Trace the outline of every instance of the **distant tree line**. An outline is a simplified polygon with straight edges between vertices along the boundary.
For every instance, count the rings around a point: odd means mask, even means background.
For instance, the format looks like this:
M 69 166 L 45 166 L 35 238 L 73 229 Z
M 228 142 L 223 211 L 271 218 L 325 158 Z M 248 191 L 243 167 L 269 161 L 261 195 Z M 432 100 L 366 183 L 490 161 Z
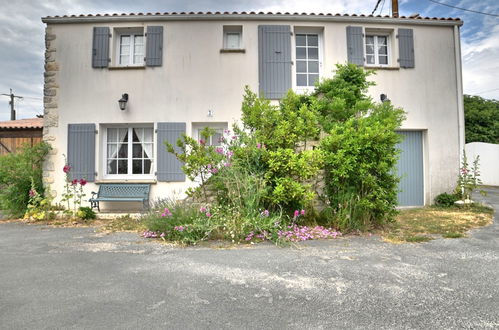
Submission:
M 466 143 L 473 142 L 482 142 L 499 144 L 499 100 L 489 100 L 478 96 L 464 95 L 465 127 Z

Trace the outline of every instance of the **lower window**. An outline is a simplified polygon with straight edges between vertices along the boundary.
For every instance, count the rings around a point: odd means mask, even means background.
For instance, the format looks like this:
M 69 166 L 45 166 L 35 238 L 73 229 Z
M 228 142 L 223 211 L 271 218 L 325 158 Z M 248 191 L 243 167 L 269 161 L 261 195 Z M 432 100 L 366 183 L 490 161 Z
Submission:
M 154 157 L 153 152 L 153 127 L 110 127 L 106 129 L 105 149 L 106 155 L 106 175 L 109 177 L 125 176 L 130 177 L 145 177 L 153 175 L 153 161 Z

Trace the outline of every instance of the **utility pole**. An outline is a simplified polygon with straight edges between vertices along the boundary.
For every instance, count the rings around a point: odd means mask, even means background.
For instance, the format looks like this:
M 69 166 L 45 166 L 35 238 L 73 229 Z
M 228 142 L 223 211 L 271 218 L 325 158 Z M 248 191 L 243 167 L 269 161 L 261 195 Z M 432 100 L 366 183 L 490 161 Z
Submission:
M 11 120 L 15 120 L 16 119 L 16 115 L 14 105 L 14 99 L 16 98 L 21 99 L 24 97 L 18 96 L 13 94 L 12 89 L 10 89 L 10 94 L 1 94 L 1 95 L 10 97 L 10 101 L 9 102 L 11 109 Z
M 398 0 L 392 0 L 392 17 L 394 18 L 398 18 L 399 16 Z

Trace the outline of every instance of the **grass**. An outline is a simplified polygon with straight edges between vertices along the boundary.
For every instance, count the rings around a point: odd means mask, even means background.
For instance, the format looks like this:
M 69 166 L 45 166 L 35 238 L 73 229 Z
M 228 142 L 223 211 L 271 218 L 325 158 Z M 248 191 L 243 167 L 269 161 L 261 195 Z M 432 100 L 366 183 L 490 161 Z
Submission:
M 472 229 L 490 224 L 492 221 L 493 209 L 484 206 L 478 205 L 464 208 L 453 207 L 449 208 L 437 207 L 430 207 L 414 209 L 402 210 L 396 219 L 396 222 L 385 227 L 381 233 L 383 240 L 394 243 L 402 243 L 409 242 L 413 243 L 426 242 L 439 237 L 448 238 L 460 238 L 465 237 L 467 232 Z
M 119 217 L 113 219 L 99 220 L 99 231 L 110 232 L 117 232 L 128 231 L 137 232 L 143 231 L 147 230 L 140 218 L 134 218 L 128 215 L 123 216 Z

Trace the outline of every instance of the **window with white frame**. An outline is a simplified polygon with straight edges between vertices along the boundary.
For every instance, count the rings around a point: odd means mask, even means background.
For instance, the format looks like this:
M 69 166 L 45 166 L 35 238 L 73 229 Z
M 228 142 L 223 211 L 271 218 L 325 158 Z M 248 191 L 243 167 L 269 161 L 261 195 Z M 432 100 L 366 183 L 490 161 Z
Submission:
M 366 65 L 374 65 L 385 66 L 389 65 L 389 35 L 367 35 L 365 39 L 365 43 Z
M 153 162 L 154 158 L 153 149 L 153 128 L 144 126 L 142 127 L 109 127 L 105 129 L 106 136 L 105 139 L 105 158 L 106 162 L 105 166 L 106 170 L 105 172 L 107 177 L 145 177 L 153 175 Z
M 145 40 L 143 28 L 127 28 L 125 29 L 115 29 L 115 39 L 116 65 L 121 66 L 144 66 L 145 48 Z
M 303 87 L 313 87 L 315 83 L 319 78 L 320 74 L 321 61 L 320 40 L 320 34 L 316 33 L 299 33 L 297 32 L 295 36 L 295 47 L 296 51 L 295 55 L 296 59 L 296 85 L 298 88 Z
M 229 123 L 223 122 L 220 123 L 193 123 L 193 137 L 198 140 L 205 140 L 201 133 L 207 127 L 213 130 L 214 134 L 208 138 L 205 142 L 207 146 L 222 146 L 222 139 L 224 135 L 224 131 L 226 131 Z
M 242 47 L 242 26 L 224 26 L 223 29 L 223 33 L 224 41 L 223 48 L 226 49 L 241 49 Z

